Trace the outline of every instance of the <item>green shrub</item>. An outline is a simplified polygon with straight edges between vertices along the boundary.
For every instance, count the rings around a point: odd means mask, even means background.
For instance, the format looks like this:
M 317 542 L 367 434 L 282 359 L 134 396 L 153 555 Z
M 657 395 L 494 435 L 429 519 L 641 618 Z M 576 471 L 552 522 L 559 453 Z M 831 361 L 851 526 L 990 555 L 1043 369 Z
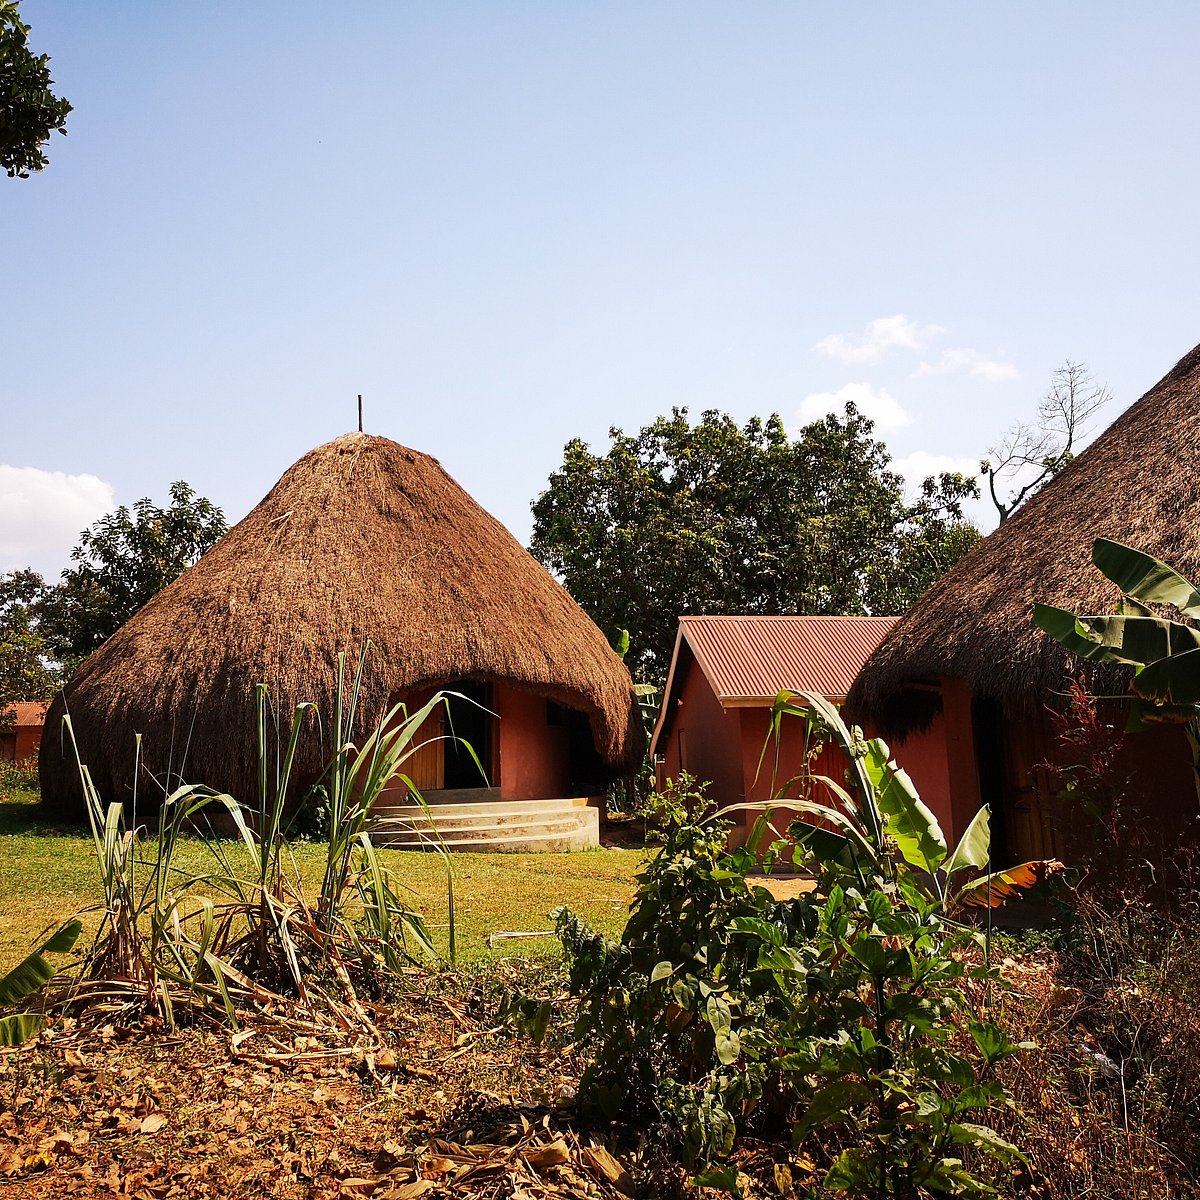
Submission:
M 711 800 L 704 794 L 711 784 L 699 780 L 682 770 L 677 778 L 667 778 L 661 791 L 654 787 L 639 804 L 635 813 L 645 821 L 647 839 L 662 840 L 674 830 L 686 824 L 698 824 L 714 807 Z
M 881 744 L 846 728 L 825 701 L 807 696 L 801 709 L 781 697 L 779 715 L 802 715 L 819 735 L 834 736 L 848 753 L 850 791 L 826 780 L 845 801 L 836 808 L 816 802 L 808 785 L 786 805 L 826 822 L 797 828 L 803 862 L 819 877 L 816 892 L 781 902 L 746 879 L 756 862 L 752 848 L 726 852 L 724 823 L 678 824 L 641 875 L 627 926 L 619 942 L 596 935 L 565 909 L 554 915 L 570 964 L 569 988 L 579 999 L 576 1038 L 592 1052 L 580 1088 L 581 1105 L 591 1116 L 643 1120 L 654 1115 L 704 1182 L 732 1186 L 736 1175 L 721 1165 L 740 1133 L 791 1137 L 825 1165 L 825 1187 L 858 1195 L 984 1194 L 991 1190 L 979 1172 L 984 1160 L 1020 1158 L 1016 1149 L 978 1118 L 1007 1100 L 994 1068 L 1020 1048 L 984 1016 L 986 997 L 1001 982 L 977 947 L 977 935 L 947 919 L 947 905 L 989 899 L 1019 885 L 1017 874 L 989 876 L 960 887 L 958 874 L 987 864 L 987 810 L 977 817 L 952 855 L 935 821 Z
M 33 755 L 20 762 L 0 760 L 0 795 L 12 792 L 36 792 L 39 788 L 38 759 L 36 751 Z

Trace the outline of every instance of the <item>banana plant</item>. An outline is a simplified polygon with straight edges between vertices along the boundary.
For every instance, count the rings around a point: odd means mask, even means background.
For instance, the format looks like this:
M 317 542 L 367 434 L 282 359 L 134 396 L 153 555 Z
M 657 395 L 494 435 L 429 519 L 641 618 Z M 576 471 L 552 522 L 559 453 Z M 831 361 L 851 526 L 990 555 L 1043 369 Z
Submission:
M 1131 706 L 1127 728 L 1132 731 L 1163 723 L 1191 724 L 1194 737 L 1196 720 L 1200 712 L 1200 628 L 1161 615 L 1152 606 L 1169 606 L 1191 621 L 1200 620 L 1200 590 L 1173 568 L 1148 554 L 1111 540 L 1099 538 L 1092 545 L 1093 564 L 1121 590 L 1122 597 L 1112 614 L 1083 616 L 1045 604 L 1034 604 L 1034 622 L 1073 653 L 1092 662 L 1130 666 L 1134 672 L 1130 687 Z
M 0 1007 L 14 1007 L 20 1005 L 45 987 L 57 973 L 57 969 L 45 956 L 52 953 L 63 954 L 73 949 L 83 927 L 78 919 L 72 919 L 55 932 L 48 940 L 0 979 Z M 0 1047 L 15 1047 L 30 1040 L 45 1026 L 46 1018 L 42 1013 L 22 1011 L 0 1017 Z
M 836 707 L 819 694 L 780 692 L 770 714 L 772 735 L 778 744 L 785 717 L 805 719 L 809 737 L 835 741 L 847 758 L 846 786 L 826 776 L 807 773 L 788 781 L 779 792 L 775 807 L 786 807 L 818 822 L 797 821 L 789 831 L 816 859 L 856 869 L 865 880 L 867 874 L 894 879 L 902 863 L 926 876 L 937 899 L 950 907 L 997 907 L 1008 898 L 1063 870 L 1062 865 L 1053 860 L 1026 863 L 1003 871 L 988 872 L 964 882 L 965 873 L 984 871 L 990 866 L 990 811 L 986 805 L 976 814 L 952 852 L 935 814 L 923 803 L 909 775 L 896 764 L 886 743 L 880 738 L 865 739 L 859 727 L 847 727 Z M 812 799 L 814 783 L 820 786 L 834 802 L 826 804 Z M 786 796 L 799 783 L 800 798 Z M 730 809 L 757 807 L 737 804 Z

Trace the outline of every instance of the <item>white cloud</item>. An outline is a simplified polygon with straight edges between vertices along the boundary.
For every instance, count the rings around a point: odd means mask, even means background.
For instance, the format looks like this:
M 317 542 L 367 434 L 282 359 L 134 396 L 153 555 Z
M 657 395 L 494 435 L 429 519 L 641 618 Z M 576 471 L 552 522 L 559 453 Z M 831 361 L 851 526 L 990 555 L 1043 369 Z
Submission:
M 924 349 L 933 338 L 946 331 L 938 325 L 920 326 L 902 313 L 887 317 L 877 318 L 869 323 L 861 339 L 854 339 L 842 334 L 832 334 L 818 341 L 814 348 L 818 353 L 846 364 L 877 362 L 888 349 L 897 348 L 916 350 Z
M 853 402 L 861 413 L 873 421 L 880 430 L 896 429 L 909 423 L 909 415 L 890 392 L 867 383 L 848 383 L 836 392 L 812 393 L 805 397 L 798 411 L 799 420 L 808 423 L 831 413 L 841 414 L 847 402 Z
M 981 379 L 987 382 L 1004 382 L 1019 379 L 1021 374 L 1013 364 L 985 358 L 978 351 L 968 348 L 946 349 L 935 362 L 922 362 L 912 378 L 920 378 L 965 371 L 972 377 Z
M 28 467 L 17 467 L 0 464 L 0 572 L 29 567 L 55 580 L 65 566 L 81 532 L 115 507 L 113 486 L 91 474 L 71 475 Z

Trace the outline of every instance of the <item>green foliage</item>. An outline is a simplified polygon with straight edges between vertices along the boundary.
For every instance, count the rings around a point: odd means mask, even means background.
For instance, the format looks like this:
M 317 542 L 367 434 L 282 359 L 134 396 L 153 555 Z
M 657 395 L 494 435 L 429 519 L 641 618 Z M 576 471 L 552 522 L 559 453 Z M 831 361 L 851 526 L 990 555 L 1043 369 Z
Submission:
M 180 480 L 170 486 L 171 505 L 162 509 L 143 497 L 131 509 L 122 506 L 84 531 L 71 557 L 77 565 L 64 572 L 60 583 L 46 592 L 39 602 L 42 633 L 49 651 L 70 671 L 158 593 L 193 564 L 223 535 L 227 527 L 221 510 Z
M 57 968 L 45 958 L 46 954 L 65 954 L 72 950 L 83 928 L 79 919 L 73 919 L 65 924 L 37 949 L 0 979 L 0 1008 L 11 1008 L 20 1005 L 45 988 L 57 972 Z M 45 1025 L 44 1015 L 35 1012 L 24 1011 L 0 1016 L 0 1046 L 10 1047 L 22 1044 L 36 1035 Z
M 714 805 L 704 794 L 711 784 L 698 781 L 686 771 L 681 771 L 677 778 L 666 778 L 663 789 L 652 788 L 638 807 L 637 814 L 645 821 L 647 836 L 661 839 L 679 826 L 700 824 L 703 817 L 712 811 Z
M 608 635 L 633 630 L 627 661 L 636 677 L 663 683 L 680 613 L 845 613 L 902 611 L 979 536 L 961 517 L 961 500 L 977 493 L 974 482 L 953 474 L 927 480 L 916 503 L 909 503 L 884 446 L 873 438 L 873 425 L 850 404 L 843 418 L 828 416 L 789 438 L 778 415 L 739 426 L 728 416 L 709 410 L 693 425 L 682 408 L 629 436 L 614 427 L 608 452 L 597 456 L 578 438 L 565 446 L 563 463 L 535 503 L 531 551 L 562 579 L 570 592 Z
M 11 792 L 36 793 L 39 788 L 38 755 L 36 749 L 32 756 L 19 762 L 0 760 L 0 798 Z
M 610 812 L 636 812 L 653 790 L 655 776 L 654 767 L 647 750 L 636 775 L 610 783 L 608 794 L 608 808 Z M 637 681 L 633 687 L 643 728 L 646 746 L 650 744 L 659 709 L 660 689 L 652 684 Z M 612 647 L 623 662 L 627 658 L 631 643 L 629 631 L 623 628 L 618 631 Z
M 60 673 L 52 660 L 39 620 L 39 603 L 47 591 L 41 575 L 29 570 L 22 570 L 0 575 L 0 728 L 4 728 L 6 711 L 13 702 L 47 700 L 61 683 Z
M 834 1190 L 913 1196 L 924 1190 L 982 1195 L 987 1189 L 962 1156 L 1016 1157 L 1016 1150 L 974 1117 L 1006 1099 L 993 1067 L 1017 1049 L 994 1026 L 977 1018 L 967 990 L 992 979 L 993 972 L 962 959 L 970 937 L 945 924 L 938 902 L 908 877 L 891 886 L 876 878 L 867 889 L 835 883 L 826 894 L 779 902 L 746 880 L 751 855 L 724 852 L 724 829 L 683 826 L 642 873 L 628 925 L 619 943 L 592 933 L 565 909 L 554 914 L 570 963 L 570 987 L 581 1000 L 575 1036 L 593 1055 L 581 1084 L 581 1102 L 594 1118 L 663 1116 L 689 1166 L 710 1166 L 727 1156 L 739 1131 L 779 1137 L 788 1131 L 814 1151 L 841 1150 L 829 1164 L 825 1185 Z
M 10 177 L 27 178 L 30 172 L 42 170 L 48 163 L 43 147 L 55 130 L 65 134 L 66 118 L 73 108 L 68 101 L 53 94 L 48 55 L 34 54 L 28 46 L 29 26 L 22 22 L 16 0 L 0 0 L 0 165 Z
M 807 741 L 833 739 L 847 758 L 846 787 L 834 780 L 807 772 L 786 784 L 784 804 L 802 815 L 789 831 L 817 863 L 836 872 L 851 867 L 863 887 L 872 873 L 894 882 L 916 871 L 937 901 L 949 907 L 992 907 L 1062 871 L 1062 864 L 1052 860 L 1027 863 L 964 881 L 963 876 L 990 864 L 990 814 L 987 806 L 979 810 L 952 853 L 935 816 L 920 799 L 910 778 L 891 758 L 888 746 L 879 738 L 865 740 L 859 728 L 847 728 L 836 708 L 820 694 L 780 692 L 772 709 L 771 727 L 774 738 L 780 738 L 784 718 L 797 718 L 805 722 Z M 823 793 L 825 801 L 813 798 Z
M 797 853 L 817 877 L 817 891 L 781 902 L 746 878 L 758 861 L 749 850 L 726 851 L 723 824 L 679 824 L 642 873 L 628 923 L 619 942 L 594 934 L 567 910 L 556 910 L 556 925 L 569 958 L 571 992 L 580 998 L 575 1039 L 592 1050 L 579 1095 L 586 1112 L 598 1118 L 659 1116 L 690 1166 L 703 1168 L 706 1183 L 730 1182 L 720 1167 L 741 1132 L 791 1137 L 826 1162 L 825 1188 L 860 1195 L 986 1194 L 992 1190 L 980 1170 L 984 1161 L 1018 1159 L 1021 1154 L 987 1123 L 987 1113 L 1008 1102 L 995 1067 L 1020 1049 L 978 1007 L 999 977 L 977 954 L 976 935 L 946 919 L 947 899 L 967 891 L 958 876 L 988 863 L 987 813 L 978 816 L 951 853 L 933 817 L 880 741 L 866 742 L 821 698 L 782 696 L 775 716 L 801 715 L 821 737 L 834 737 L 848 753 L 847 787 L 827 779 L 832 803 L 814 801 L 808 779 L 802 795 L 781 802 L 825 823 L 803 827 Z
M 750 856 L 724 854 L 725 827 L 676 826 L 662 849 L 640 874 L 628 924 L 618 943 L 593 932 L 565 908 L 552 914 L 570 961 L 570 988 L 581 1000 L 575 1035 L 595 1052 L 581 1082 L 580 1099 L 589 1115 L 608 1119 L 618 1114 L 639 1115 L 653 1111 L 655 1104 L 698 1105 L 685 1135 L 695 1162 L 712 1156 L 715 1140 L 723 1148 L 731 1124 L 727 1113 L 762 1090 L 771 1063 L 754 1052 L 736 1069 L 729 1069 L 743 1053 L 741 1031 L 762 1014 L 765 998 L 750 996 L 750 975 L 758 966 L 758 945 L 741 930 L 775 930 L 765 934 L 782 956 L 816 922 L 805 906 L 779 906 L 764 889 L 750 889 L 745 878 Z M 686 1085 L 702 1088 L 697 1097 L 678 1090 Z M 728 1101 L 713 1108 L 713 1097 Z
M 581 998 L 577 1037 L 597 1048 L 582 1089 L 583 1100 L 602 1114 L 664 1112 L 689 1163 L 711 1165 L 728 1153 L 740 1128 L 790 1125 L 796 1138 L 841 1147 L 824 1180 L 830 1189 L 912 1196 L 925 1191 L 980 1194 L 988 1190 L 975 1165 L 982 1157 L 1011 1158 L 1018 1152 L 989 1126 L 968 1118 L 1006 1100 L 993 1068 L 1018 1048 L 975 1011 L 971 995 L 997 981 L 989 967 L 968 964 L 974 937 L 945 919 L 948 900 L 991 902 L 1023 885 L 1022 868 L 963 885 L 959 876 L 987 865 L 989 838 L 986 810 L 977 817 L 951 853 L 934 817 L 881 741 L 862 739 L 821 697 L 783 694 L 771 717 L 776 732 L 788 716 L 806 720 L 808 740 L 834 738 L 848 756 L 847 785 L 808 774 L 788 783 L 786 805 L 823 824 L 795 826 L 804 863 L 818 874 L 818 892 L 782 904 L 747 884 L 745 871 L 756 862 L 749 852 L 724 853 L 724 829 L 680 824 L 642 876 L 626 933 L 618 944 L 589 933 L 570 913 L 557 913 L 558 928 L 571 959 L 571 987 Z
M 1133 667 L 1128 729 L 1137 730 L 1153 723 L 1194 723 L 1200 711 L 1200 631 L 1193 625 L 1159 616 L 1152 606 L 1172 606 L 1191 622 L 1200 616 L 1200 594 L 1194 585 L 1168 565 L 1140 551 L 1100 537 L 1093 542 L 1092 561 L 1124 594 L 1113 614 L 1082 617 L 1046 604 L 1034 604 L 1034 622 L 1071 652 L 1092 662 Z

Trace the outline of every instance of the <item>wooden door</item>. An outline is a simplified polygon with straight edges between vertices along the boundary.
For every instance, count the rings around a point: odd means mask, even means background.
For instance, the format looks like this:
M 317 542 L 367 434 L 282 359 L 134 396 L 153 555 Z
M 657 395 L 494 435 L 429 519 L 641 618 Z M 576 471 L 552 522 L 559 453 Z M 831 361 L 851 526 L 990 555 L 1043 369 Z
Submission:
M 416 750 L 404 765 L 404 772 L 412 781 L 415 787 L 422 792 L 442 789 L 444 785 L 445 744 L 442 740 L 444 709 L 440 704 L 425 720 L 415 737 Z
M 1050 756 L 1050 740 L 1044 722 L 1025 721 L 1005 723 L 1005 788 L 1004 805 L 1007 839 L 1010 855 L 1014 863 L 1062 857 L 1061 840 L 1046 803 L 1051 786 L 1045 764 Z

